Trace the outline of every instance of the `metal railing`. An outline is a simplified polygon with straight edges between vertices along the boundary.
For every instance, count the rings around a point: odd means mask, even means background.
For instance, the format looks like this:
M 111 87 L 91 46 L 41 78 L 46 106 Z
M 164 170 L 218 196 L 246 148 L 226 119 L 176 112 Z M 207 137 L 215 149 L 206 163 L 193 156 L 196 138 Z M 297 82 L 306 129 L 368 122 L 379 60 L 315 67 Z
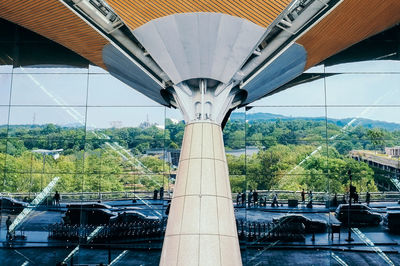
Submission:
M 151 191 L 114 191 L 112 192 L 60 192 L 61 196 L 61 202 L 99 201 L 127 200 L 142 199 L 149 200 L 153 199 L 154 193 Z M 262 198 L 268 202 L 271 202 L 275 194 L 277 194 L 279 203 L 287 204 L 288 200 L 297 200 L 301 203 L 301 191 L 271 190 L 272 191 L 257 190 L 258 196 L 258 201 Z M 371 202 L 377 202 L 381 201 L 388 202 L 396 202 L 400 200 L 400 192 L 391 191 L 389 192 L 369 192 Z M 23 201 L 29 202 L 37 196 L 41 192 L 35 192 L 13 193 L 1 192 L 0 197 L 8 197 Z M 328 200 L 332 200 L 334 196 L 334 193 L 322 192 L 313 192 L 313 204 L 324 204 Z M 348 193 L 343 194 L 337 194 L 337 199 L 340 203 L 345 198 L 348 202 Z M 359 202 L 366 202 L 366 192 L 359 192 Z M 49 195 L 43 204 L 47 205 L 51 205 L 53 200 L 53 195 Z M 170 194 L 166 191 L 163 198 L 164 199 L 168 200 L 172 198 L 172 193 Z M 232 193 L 232 198 L 235 203 L 236 201 L 237 193 Z M 306 202 L 310 199 L 306 191 L 305 200 Z M 248 200 L 249 190 L 246 193 L 246 201 Z
M 148 200 L 153 198 L 154 193 L 147 191 L 124 191 L 102 192 L 60 192 L 61 198 L 61 202 L 71 202 L 90 201 L 127 200 L 139 200 L 143 199 Z M 29 202 L 37 196 L 41 192 L 35 192 L 13 193 L 1 192 L 0 197 L 8 197 L 23 201 Z M 47 205 L 51 205 L 53 200 L 54 195 L 50 195 L 43 204 Z M 164 194 L 164 199 L 170 199 L 171 194 L 170 196 L 168 192 Z

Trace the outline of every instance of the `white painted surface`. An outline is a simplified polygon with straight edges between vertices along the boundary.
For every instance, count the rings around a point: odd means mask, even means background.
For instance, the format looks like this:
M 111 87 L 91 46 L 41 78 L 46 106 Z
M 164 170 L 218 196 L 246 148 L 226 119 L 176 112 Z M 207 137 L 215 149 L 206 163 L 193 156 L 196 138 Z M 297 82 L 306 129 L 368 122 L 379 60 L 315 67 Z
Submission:
M 258 42 L 264 33 L 265 29 L 247 20 L 225 14 L 213 13 L 186 13 L 171 15 L 153 20 L 134 30 L 134 35 L 171 79 L 175 85 L 185 80 L 196 78 L 208 78 L 217 80 L 223 83 L 229 82 L 255 48 Z
M 227 165 L 222 138 L 221 126 L 208 122 L 197 122 L 186 125 L 178 173 L 174 190 L 162 252 L 160 265 L 233 265 L 242 265 L 239 242 L 238 240 Z

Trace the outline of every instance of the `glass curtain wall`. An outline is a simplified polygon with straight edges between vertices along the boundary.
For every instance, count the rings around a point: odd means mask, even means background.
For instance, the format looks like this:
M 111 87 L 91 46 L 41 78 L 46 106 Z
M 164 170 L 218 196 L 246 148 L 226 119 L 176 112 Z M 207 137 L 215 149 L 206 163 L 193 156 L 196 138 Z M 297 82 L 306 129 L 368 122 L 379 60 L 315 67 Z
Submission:
M 241 112 L 233 113 L 229 124 L 225 129 L 225 140 L 230 166 L 233 194 L 246 192 L 246 196 L 235 194 L 239 236 L 246 249 L 242 254 L 245 265 L 277 264 L 288 265 L 309 265 L 311 260 L 314 265 L 352 265 L 368 261 L 376 265 L 384 264 L 395 265 L 399 263 L 399 257 L 388 248 L 396 246 L 399 240 L 397 233 L 399 202 L 399 151 L 400 63 L 388 60 L 351 63 L 334 66 L 319 66 L 308 70 L 323 77 L 312 82 L 293 87 L 255 102 Z M 229 148 L 245 150 L 239 155 L 229 155 Z
M 116 79 L 98 67 L 80 68 L 64 67 L 22 67 L 14 62 L 3 62 L 0 68 L 0 188 L 1 195 L 0 256 L 11 265 L 33 264 L 54 265 L 58 263 L 85 264 L 158 265 L 170 198 L 174 188 L 184 127 L 180 111 L 161 106 Z M 321 78 L 277 93 L 234 111 L 224 129 L 224 141 L 228 160 L 233 200 L 244 265 L 350 265 L 362 262 L 377 264 L 400 264 L 395 247 L 400 240 L 396 232 L 399 206 L 400 140 L 400 65 L 398 61 L 380 60 L 311 68 L 308 72 L 320 74 Z M 11 45 L 2 43 L 0 49 Z

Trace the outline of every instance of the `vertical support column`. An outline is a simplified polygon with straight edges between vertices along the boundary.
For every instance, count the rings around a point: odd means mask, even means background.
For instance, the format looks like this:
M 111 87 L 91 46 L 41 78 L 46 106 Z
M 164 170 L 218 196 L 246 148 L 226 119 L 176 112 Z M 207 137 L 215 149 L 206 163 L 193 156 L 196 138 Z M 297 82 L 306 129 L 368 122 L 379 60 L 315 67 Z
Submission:
M 178 172 L 162 251 L 160 265 L 214 265 L 242 265 L 231 193 L 228 170 L 221 130 L 221 126 L 208 122 L 197 122 L 186 125 L 183 141 Z

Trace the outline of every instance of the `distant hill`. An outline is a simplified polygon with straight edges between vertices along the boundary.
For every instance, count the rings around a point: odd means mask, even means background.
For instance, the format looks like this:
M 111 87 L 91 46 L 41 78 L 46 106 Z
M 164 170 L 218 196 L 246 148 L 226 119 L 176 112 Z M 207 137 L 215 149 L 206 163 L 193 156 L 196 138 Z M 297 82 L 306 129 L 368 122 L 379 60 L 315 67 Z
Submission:
M 233 120 L 242 120 L 247 119 L 249 122 L 254 121 L 275 121 L 279 119 L 288 121 L 293 120 L 297 120 L 320 121 L 325 121 L 325 117 L 291 117 L 277 114 L 267 113 L 253 113 L 245 115 L 244 111 L 239 113 L 232 113 L 230 119 Z M 382 121 L 366 119 L 364 118 L 360 118 L 352 125 L 361 125 L 366 128 L 380 128 L 385 129 L 389 131 L 400 130 L 400 124 Z M 328 118 L 328 123 L 332 123 L 339 126 L 343 127 L 354 118 L 350 118 L 338 119 Z

